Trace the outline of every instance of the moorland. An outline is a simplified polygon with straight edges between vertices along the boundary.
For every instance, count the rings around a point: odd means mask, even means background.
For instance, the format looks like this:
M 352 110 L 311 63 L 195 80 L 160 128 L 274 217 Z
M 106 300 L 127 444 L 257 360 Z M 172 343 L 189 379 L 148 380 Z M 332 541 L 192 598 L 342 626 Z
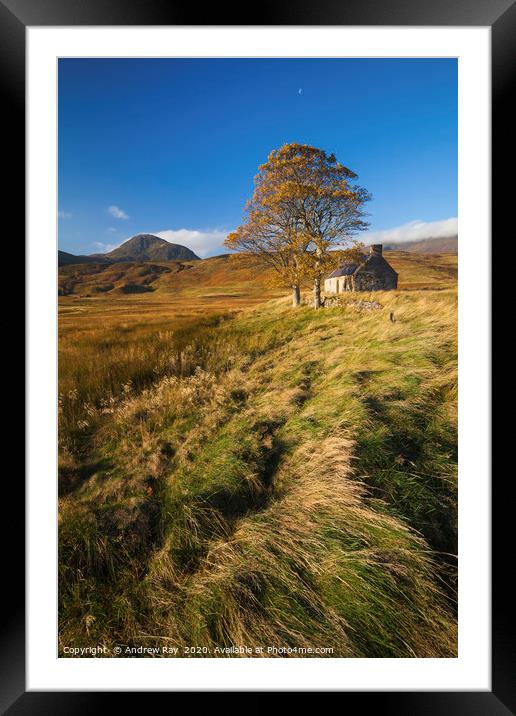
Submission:
M 202 260 L 90 262 L 59 267 L 59 597 L 60 651 L 67 645 L 170 645 L 199 647 L 198 656 L 228 655 L 215 649 L 251 645 L 297 648 L 331 647 L 330 657 L 448 657 L 456 654 L 457 383 L 457 255 L 391 251 L 385 256 L 399 274 L 398 290 L 347 296 L 342 306 L 314 311 L 308 304 L 307 286 L 299 309 L 253 260 L 229 255 Z

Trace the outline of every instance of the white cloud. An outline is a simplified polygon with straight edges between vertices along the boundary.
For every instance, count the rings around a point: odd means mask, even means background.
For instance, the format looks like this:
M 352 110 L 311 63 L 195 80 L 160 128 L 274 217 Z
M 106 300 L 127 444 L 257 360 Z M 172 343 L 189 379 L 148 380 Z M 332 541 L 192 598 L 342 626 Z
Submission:
M 200 230 L 184 229 L 176 230 L 166 230 L 155 232 L 155 235 L 171 243 L 181 244 L 192 250 L 201 258 L 218 253 L 227 252 L 223 245 L 224 240 L 229 232 L 217 229 L 204 231 Z
M 112 205 L 107 208 L 108 213 L 112 215 L 115 219 L 125 220 L 129 219 L 129 216 L 121 209 L 116 205 Z
M 458 235 L 458 222 L 457 217 L 442 220 L 430 222 L 415 220 L 390 229 L 365 233 L 358 239 L 367 244 L 378 243 L 401 242 L 399 243 L 425 239 L 430 238 L 445 238 Z
M 93 242 L 92 246 L 96 248 L 96 253 L 106 253 L 111 251 L 118 247 L 121 243 L 112 244 L 100 242 L 96 241 L 98 242 Z
M 58 213 L 58 218 L 63 219 L 67 219 L 72 217 L 72 213 L 59 210 Z
M 444 238 L 457 235 L 458 229 L 458 222 L 456 217 L 443 220 L 431 222 L 415 220 L 390 229 L 365 233 L 358 238 L 366 244 L 397 242 L 406 242 L 430 238 Z M 150 233 L 169 242 L 185 246 L 193 251 L 201 258 L 229 251 L 222 245 L 229 232 L 226 230 L 216 229 L 198 230 L 182 228 L 177 230 L 169 229 Z M 118 247 L 132 237 L 128 237 L 116 243 L 93 242 L 93 245 L 99 253 L 106 253 Z M 117 231 L 111 227 L 106 231 L 113 232 Z

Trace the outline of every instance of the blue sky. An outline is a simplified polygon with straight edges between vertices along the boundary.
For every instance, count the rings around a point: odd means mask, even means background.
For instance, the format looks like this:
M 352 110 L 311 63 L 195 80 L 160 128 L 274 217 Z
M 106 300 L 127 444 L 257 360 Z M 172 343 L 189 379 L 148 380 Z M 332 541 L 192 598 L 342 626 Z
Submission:
M 375 198 L 367 205 L 371 225 L 367 240 L 407 240 L 425 235 L 448 235 L 455 230 L 457 211 L 457 62 L 453 59 L 65 59 L 59 61 L 59 248 L 76 254 L 109 250 L 137 232 L 149 232 L 188 246 L 202 256 L 221 253 L 224 235 L 241 223 L 243 206 L 252 193 L 254 175 L 270 151 L 286 142 L 308 143 L 326 149 L 359 175 L 359 181 Z

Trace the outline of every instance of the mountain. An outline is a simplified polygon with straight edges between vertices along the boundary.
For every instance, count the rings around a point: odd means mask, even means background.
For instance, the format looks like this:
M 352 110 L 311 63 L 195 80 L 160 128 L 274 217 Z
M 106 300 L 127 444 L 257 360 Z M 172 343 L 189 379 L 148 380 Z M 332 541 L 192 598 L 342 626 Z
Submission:
M 87 255 L 74 255 L 70 253 L 64 251 L 58 250 L 58 266 L 63 266 L 79 264 L 90 263 L 102 263 L 106 262 L 102 255 L 89 256 Z
M 441 238 L 430 238 L 406 242 L 392 242 L 384 244 L 384 249 L 392 251 L 401 251 L 421 253 L 458 253 L 458 236 Z
M 185 246 L 171 243 L 152 234 L 138 234 L 126 241 L 119 247 L 105 254 L 93 254 L 96 259 L 101 258 L 110 262 L 131 261 L 160 261 L 183 260 L 200 260 L 196 254 Z

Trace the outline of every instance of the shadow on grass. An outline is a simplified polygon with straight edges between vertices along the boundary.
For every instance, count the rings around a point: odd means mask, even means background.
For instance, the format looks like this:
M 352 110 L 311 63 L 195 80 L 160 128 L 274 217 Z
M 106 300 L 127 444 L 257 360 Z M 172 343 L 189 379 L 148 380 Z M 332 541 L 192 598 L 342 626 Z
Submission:
M 357 455 L 359 471 L 377 496 L 386 502 L 392 511 L 424 536 L 430 546 L 438 555 L 442 578 L 451 594 L 456 594 L 457 544 L 457 499 L 456 476 L 457 445 L 455 433 L 439 423 L 438 416 L 441 395 L 434 391 L 422 392 L 416 402 L 399 389 L 381 396 L 364 393 L 371 376 L 364 373 L 355 376 L 361 389 L 360 399 L 369 416 L 369 424 L 357 437 Z
M 268 432 L 265 422 L 256 427 L 264 439 L 270 439 L 271 446 L 263 450 L 259 456 L 248 455 L 249 463 L 254 473 L 254 482 L 243 482 L 237 489 L 226 487 L 215 491 L 199 493 L 188 507 L 189 511 L 195 514 L 197 536 L 201 539 L 189 540 L 181 539 L 174 549 L 174 560 L 183 574 L 192 574 L 198 570 L 215 540 L 229 540 L 236 530 L 240 520 L 266 509 L 274 495 L 274 476 L 284 451 L 284 445 L 275 434 L 279 426 L 274 424 L 273 432 Z
M 89 461 L 77 466 L 60 468 L 58 482 L 58 493 L 59 497 L 65 497 L 83 485 L 90 478 L 98 472 L 108 472 L 113 466 L 112 462 L 108 459 L 102 458 L 103 459 Z

